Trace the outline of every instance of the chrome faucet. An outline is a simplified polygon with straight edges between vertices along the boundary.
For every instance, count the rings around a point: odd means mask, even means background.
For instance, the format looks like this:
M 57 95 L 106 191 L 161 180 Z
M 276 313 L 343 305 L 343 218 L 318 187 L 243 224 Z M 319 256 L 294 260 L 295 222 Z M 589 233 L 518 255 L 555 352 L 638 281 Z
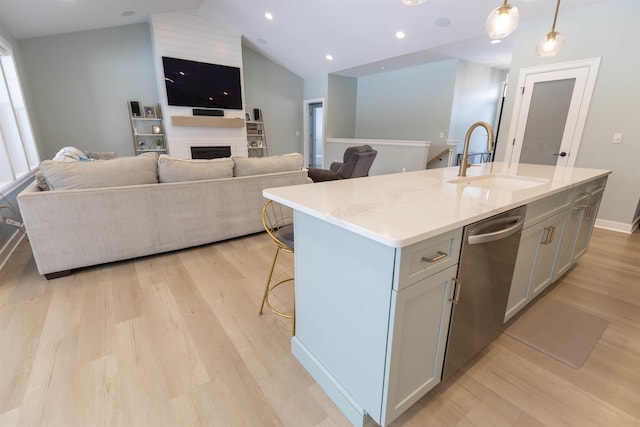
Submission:
M 493 137 L 493 129 L 488 123 L 483 121 L 479 121 L 471 125 L 469 129 L 466 134 L 464 144 L 464 148 L 459 171 L 458 176 L 466 177 L 466 171 L 468 167 L 475 166 L 468 163 L 468 155 L 470 139 L 472 133 L 476 128 L 480 126 L 485 128 L 488 134 L 488 139 L 487 143 L 488 151 L 492 152 L 494 148 Z

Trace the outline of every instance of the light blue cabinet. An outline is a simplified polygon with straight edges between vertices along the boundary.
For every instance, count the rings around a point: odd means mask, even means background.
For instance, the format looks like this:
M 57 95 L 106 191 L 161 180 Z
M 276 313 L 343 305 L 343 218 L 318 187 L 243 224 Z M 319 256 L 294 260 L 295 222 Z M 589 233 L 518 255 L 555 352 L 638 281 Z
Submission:
M 393 248 L 300 212 L 295 212 L 296 253 L 295 260 L 296 282 L 296 336 L 292 338 L 292 352 L 354 425 L 380 424 L 385 426 L 440 382 L 451 308 L 451 302 L 462 233 L 460 229 L 402 249 Z
M 506 322 L 569 269 L 574 263 L 587 249 L 601 198 L 606 184 L 607 177 L 602 177 L 579 186 L 573 189 L 537 201 L 527 206 L 527 214 L 520 244 L 505 316 Z

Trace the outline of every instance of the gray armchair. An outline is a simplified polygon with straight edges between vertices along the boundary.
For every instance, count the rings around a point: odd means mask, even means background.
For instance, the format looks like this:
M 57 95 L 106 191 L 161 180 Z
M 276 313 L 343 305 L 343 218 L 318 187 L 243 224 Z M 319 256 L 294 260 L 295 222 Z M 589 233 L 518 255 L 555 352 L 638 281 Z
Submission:
M 308 172 L 310 178 L 315 182 L 317 182 L 361 177 L 367 177 L 370 169 L 378 152 L 368 145 L 348 147 L 343 156 L 343 162 L 333 162 L 330 166 L 329 170 L 324 169 L 310 168 Z

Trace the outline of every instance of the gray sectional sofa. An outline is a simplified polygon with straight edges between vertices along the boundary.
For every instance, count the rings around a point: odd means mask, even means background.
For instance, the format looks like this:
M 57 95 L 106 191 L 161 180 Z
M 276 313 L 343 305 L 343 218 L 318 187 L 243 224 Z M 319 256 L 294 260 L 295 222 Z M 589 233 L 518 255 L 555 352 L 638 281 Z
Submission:
M 32 184 L 19 194 L 18 201 L 39 273 L 50 279 L 71 273 L 72 269 L 170 251 L 214 242 L 262 231 L 261 208 L 265 200 L 262 195 L 263 189 L 311 182 L 302 166 L 302 156 L 298 154 L 260 158 L 240 158 L 205 160 L 186 160 L 163 155 L 145 155 L 90 162 L 75 161 L 71 162 L 43 161 L 39 169 L 44 179 Z M 48 185 L 49 191 L 41 190 Z

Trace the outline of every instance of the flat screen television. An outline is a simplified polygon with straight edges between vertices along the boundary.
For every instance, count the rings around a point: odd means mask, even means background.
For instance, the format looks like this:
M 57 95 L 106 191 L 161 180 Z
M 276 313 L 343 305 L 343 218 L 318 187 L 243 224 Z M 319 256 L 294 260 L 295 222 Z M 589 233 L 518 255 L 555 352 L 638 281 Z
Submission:
M 242 102 L 240 68 L 236 67 L 226 66 L 168 57 L 162 57 L 168 105 L 208 108 L 229 109 L 243 110 Z

